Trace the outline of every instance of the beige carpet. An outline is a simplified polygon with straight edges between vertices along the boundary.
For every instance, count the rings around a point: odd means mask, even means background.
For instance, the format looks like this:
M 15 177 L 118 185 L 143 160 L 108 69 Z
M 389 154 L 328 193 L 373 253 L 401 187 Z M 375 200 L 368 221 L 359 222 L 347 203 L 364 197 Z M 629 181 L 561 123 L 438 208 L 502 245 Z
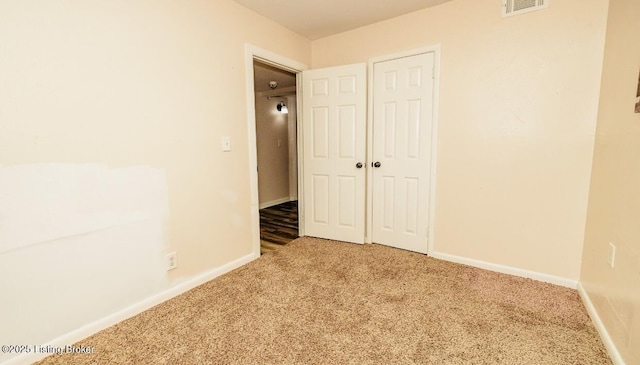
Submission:
M 307 238 L 302 238 L 253 262 L 76 344 L 94 348 L 94 354 L 50 356 L 42 364 L 419 364 L 611 364 L 604 348 L 575 290 L 446 262 L 421 255 L 377 245 L 357 245 Z

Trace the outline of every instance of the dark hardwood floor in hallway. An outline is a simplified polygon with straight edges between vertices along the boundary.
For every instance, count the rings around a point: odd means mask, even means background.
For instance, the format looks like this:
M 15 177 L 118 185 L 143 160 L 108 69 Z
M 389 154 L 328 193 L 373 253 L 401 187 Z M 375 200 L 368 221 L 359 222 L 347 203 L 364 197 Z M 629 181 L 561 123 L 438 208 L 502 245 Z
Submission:
M 275 250 L 298 238 L 298 201 L 292 201 L 259 210 L 260 218 L 260 228 L 261 254 Z

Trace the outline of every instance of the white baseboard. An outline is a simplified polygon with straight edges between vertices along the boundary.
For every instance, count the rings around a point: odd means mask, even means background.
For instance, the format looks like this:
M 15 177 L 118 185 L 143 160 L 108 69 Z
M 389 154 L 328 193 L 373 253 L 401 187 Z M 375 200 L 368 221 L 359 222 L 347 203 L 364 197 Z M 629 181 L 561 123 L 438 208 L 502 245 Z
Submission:
M 285 203 L 290 201 L 292 200 L 288 197 L 284 197 L 286 198 L 283 198 L 266 202 L 259 204 L 259 209 L 264 209 L 273 206 Z
M 177 296 L 250 262 L 257 258 L 253 253 L 251 253 L 220 267 L 210 270 L 179 284 L 105 317 L 83 326 L 75 330 L 61 336 L 42 346 L 61 347 L 71 345 L 96 333 L 134 316 L 159 304 Z M 30 364 L 44 358 L 50 354 L 23 354 L 5 361 L 1 365 Z
M 589 296 L 582 284 L 583 283 L 578 283 L 578 292 L 594 325 L 599 333 L 601 338 L 614 365 L 626 365 L 607 330 Z
M 528 278 L 561 286 L 573 289 L 577 289 L 578 281 L 576 280 L 570 279 L 551 275 L 527 270 L 478 260 L 439 252 L 431 252 L 429 256 L 447 261 L 453 262 L 497 272 L 508 274 L 520 277 Z

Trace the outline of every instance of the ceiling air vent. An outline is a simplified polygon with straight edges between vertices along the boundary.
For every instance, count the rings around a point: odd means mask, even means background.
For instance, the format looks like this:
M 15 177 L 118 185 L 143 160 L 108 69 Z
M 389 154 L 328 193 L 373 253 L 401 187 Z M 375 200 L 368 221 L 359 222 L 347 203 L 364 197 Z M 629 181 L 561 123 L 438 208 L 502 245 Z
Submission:
M 550 0 L 502 0 L 502 17 L 507 17 L 531 12 L 548 8 Z

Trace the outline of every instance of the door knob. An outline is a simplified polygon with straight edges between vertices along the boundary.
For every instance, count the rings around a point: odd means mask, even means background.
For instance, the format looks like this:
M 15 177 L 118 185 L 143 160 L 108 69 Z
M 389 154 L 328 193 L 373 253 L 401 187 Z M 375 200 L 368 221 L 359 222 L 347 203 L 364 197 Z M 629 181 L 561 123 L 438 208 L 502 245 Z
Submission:
M 356 165 L 356 169 L 357 168 L 359 169 L 363 167 L 363 164 L 360 162 L 359 161 Z
M 376 163 L 372 163 L 372 166 L 376 168 L 377 168 L 381 167 L 381 163 L 378 161 L 374 162 Z

